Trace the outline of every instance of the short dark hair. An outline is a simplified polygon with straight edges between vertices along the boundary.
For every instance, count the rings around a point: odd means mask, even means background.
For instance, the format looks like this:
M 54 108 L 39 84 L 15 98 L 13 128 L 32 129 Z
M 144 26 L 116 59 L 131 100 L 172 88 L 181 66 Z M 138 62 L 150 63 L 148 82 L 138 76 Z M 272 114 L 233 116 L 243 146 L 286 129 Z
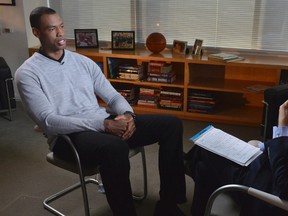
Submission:
M 34 27 L 38 29 L 39 29 L 40 25 L 40 20 L 42 15 L 51 14 L 56 14 L 56 11 L 50 8 L 42 6 L 43 7 L 38 7 L 32 10 L 32 12 L 30 14 L 30 24 L 32 28 Z

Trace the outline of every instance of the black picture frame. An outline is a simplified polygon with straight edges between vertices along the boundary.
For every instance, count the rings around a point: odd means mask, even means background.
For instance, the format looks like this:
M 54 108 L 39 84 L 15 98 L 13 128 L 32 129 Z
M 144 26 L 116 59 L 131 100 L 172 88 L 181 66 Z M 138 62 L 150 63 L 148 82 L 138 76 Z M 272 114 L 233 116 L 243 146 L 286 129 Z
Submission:
M 111 41 L 112 47 L 111 45 L 112 50 L 135 50 L 135 31 L 111 31 Z
M 11 6 L 15 6 L 16 5 L 15 0 L 0 0 L 0 5 Z
M 194 45 L 192 51 L 192 55 L 201 55 L 203 40 L 201 39 L 195 39 Z
M 75 43 L 75 47 L 78 48 L 98 48 L 99 46 L 98 33 L 97 29 L 74 29 Z

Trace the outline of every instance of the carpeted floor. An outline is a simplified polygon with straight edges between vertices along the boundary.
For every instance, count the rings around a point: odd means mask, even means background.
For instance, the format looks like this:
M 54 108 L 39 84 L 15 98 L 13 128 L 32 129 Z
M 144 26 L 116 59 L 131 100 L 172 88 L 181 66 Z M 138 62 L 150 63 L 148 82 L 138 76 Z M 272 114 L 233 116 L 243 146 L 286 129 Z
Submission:
M 48 146 L 45 139 L 42 134 L 33 131 L 34 124 L 25 114 L 19 102 L 16 109 L 13 113 L 13 120 L 9 121 L 0 117 L 0 201 L 0 216 L 48 216 L 52 214 L 42 208 L 42 201 L 48 196 L 64 188 L 77 182 L 78 178 L 76 175 L 60 169 L 47 163 L 45 158 L 48 151 Z M 153 215 L 154 205 L 158 199 L 159 179 L 157 165 L 158 146 L 154 145 L 145 147 L 148 172 L 148 198 L 140 203 L 136 203 L 137 212 L 139 216 L 146 216 Z M 81 194 L 79 190 L 58 201 L 54 204 L 68 215 L 78 216 L 83 215 L 82 200 Z M 97 188 L 91 184 L 88 189 L 91 211 L 92 215 L 103 216 L 108 216 L 112 215 L 104 195 L 97 192 Z M 261 139 L 260 134 L 260 129 L 256 127 L 248 127 L 231 125 L 217 124 L 212 123 L 216 127 L 220 128 L 246 141 L 253 139 Z M 184 128 L 184 151 L 186 152 L 191 148 L 190 137 L 206 126 L 211 123 L 183 120 Z M 134 193 L 140 192 L 139 186 L 142 182 L 141 173 L 138 169 L 140 166 L 140 157 L 137 156 L 131 159 L 131 180 Z M 180 207 L 186 215 L 189 215 L 189 209 L 192 201 L 193 191 L 193 180 L 187 176 L 186 178 L 188 202 L 180 206 Z

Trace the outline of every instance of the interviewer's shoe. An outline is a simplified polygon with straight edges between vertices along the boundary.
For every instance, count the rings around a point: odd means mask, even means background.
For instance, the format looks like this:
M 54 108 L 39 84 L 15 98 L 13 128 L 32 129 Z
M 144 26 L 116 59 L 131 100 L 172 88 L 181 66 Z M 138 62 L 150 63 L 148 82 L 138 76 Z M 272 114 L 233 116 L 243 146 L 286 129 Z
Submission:
M 156 203 L 153 216 L 185 216 L 185 214 L 181 211 L 177 205 L 177 204 L 166 203 L 162 201 L 157 201 L 157 203 Z

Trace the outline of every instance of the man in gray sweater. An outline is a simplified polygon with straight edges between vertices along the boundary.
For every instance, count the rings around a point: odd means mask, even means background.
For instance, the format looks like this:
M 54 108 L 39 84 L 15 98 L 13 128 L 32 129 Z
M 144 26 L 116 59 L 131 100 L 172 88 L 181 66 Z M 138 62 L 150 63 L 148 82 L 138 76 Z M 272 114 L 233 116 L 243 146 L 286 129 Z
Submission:
M 182 138 L 183 130 L 181 121 L 174 116 L 150 114 L 135 115 L 131 106 L 112 86 L 95 62 L 86 57 L 65 49 L 66 41 L 63 22 L 59 15 L 52 9 L 45 7 L 37 7 L 30 13 L 30 22 L 33 34 L 40 40 L 41 48 L 22 64 L 16 72 L 16 81 L 20 96 L 27 113 L 40 128 L 44 131 L 48 138 L 48 142 L 51 150 L 60 157 L 71 161 L 72 155 L 66 143 L 61 140 L 57 139 L 57 134 L 67 134 L 75 144 L 84 166 L 93 166 L 100 165 L 100 170 L 107 199 L 112 211 L 115 216 L 136 216 L 129 177 L 130 168 L 128 154 L 130 148 L 158 143 L 159 149 L 160 198 L 155 207 L 154 215 L 183 215 L 177 205 L 186 201 Z M 96 96 L 102 99 L 116 115 L 110 115 L 105 108 L 101 107 Z

